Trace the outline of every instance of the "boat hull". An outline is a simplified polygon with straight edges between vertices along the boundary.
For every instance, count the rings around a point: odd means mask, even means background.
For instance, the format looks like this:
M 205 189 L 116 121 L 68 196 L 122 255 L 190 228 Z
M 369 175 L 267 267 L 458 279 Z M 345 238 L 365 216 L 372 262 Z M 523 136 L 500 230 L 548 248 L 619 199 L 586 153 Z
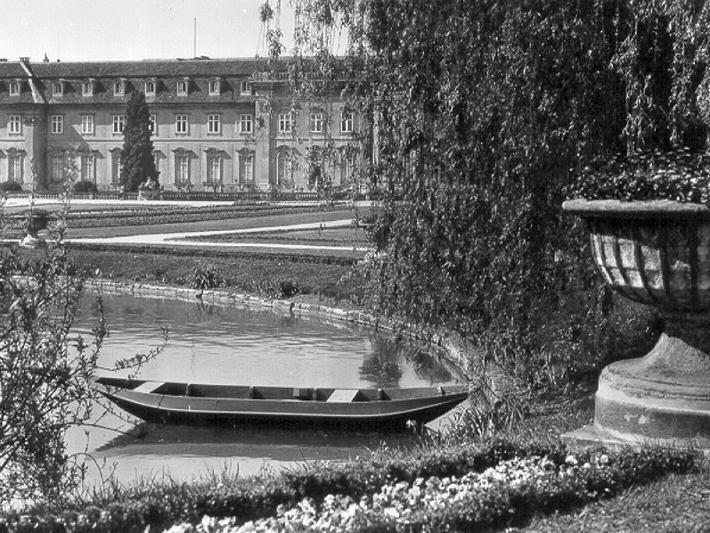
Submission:
M 332 400 L 320 400 L 297 398 L 259 399 L 162 394 L 158 386 L 158 392 L 149 392 L 127 388 L 123 388 L 113 378 L 111 385 L 98 380 L 97 387 L 102 394 L 122 409 L 137 417 L 147 421 L 170 424 L 213 425 L 263 424 L 282 427 L 312 425 L 369 430 L 403 430 L 409 427 L 419 427 L 449 411 L 468 396 L 465 387 L 455 387 L 445 392 L 440 389 L 402 389 L 397 391 L 398 398 L 382 400 L 366 400 L 373 395 L 373 391 L 352 390 L 353 401 L 332 401 L 334 394 L 331 389 L 326 389 L 325 394 L 330 396 Z

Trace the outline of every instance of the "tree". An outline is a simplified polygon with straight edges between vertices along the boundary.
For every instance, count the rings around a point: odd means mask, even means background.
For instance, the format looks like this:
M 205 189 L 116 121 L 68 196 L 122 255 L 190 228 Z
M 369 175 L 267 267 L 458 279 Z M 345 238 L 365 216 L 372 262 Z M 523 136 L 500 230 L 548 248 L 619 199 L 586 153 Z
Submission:
M 132 91 L 127 106 L 123 149 L 121 155 L 121 182 L 127 191 L 136 191 L 140 185 L 149 179 L 158 183 L 158 173 L 156 169 L 153 154 L 153 144 L 151 139 L 150 120 L 149 110 L 145 100 L 145 95 L 139 91 Z
M 369 170 L 370 186 L 381 199 L 373 234 L 383 236 L 382 254 L 370 263 L 372 301 L 380 312 L 412 321 L 455 329 L 474 342 L 487 357 L 528 382 L 538 382 L 551 361 L 577 368 L 576 357 L 589 361 L 607 356 L 609 337 L 597 334 L 608 322 L 609 301 L 587 265 L 588 249 L 577 222 L 563 216 L 560 207 L 566 191 L 589 159 L 626 150 L 666 148 L 677 143 L 703 149 L 708 129 L 710 76 L 706 68 L 710 38 L 709 11 L 704 2 L 631 1 L 497 0 L 464 1 L 396 0 L 301 0 L 296 2 L 296 49 L 315 58 L 308 66 L 318 72 L 301 78 L 333 81 L 344 73 L 334 68 L 332 44 L 344 25 L 351 39 L 346 57 L 338 63 L 347 69 L 350 105 L 377 127 L 377 162 Z M 265 9 L 265 23 L 274 13 Z
M 91 335 L 84 337 L 72 331 L 73 321 L 84 291 L 84 279 L 70 262 L 64 240 L 69 203 L 67 199 L 52 232 L 54 237 L 43 250 L 34 252 L 28 257 L 16 248 L 6 247 L 0 253 L 0 505 L 28 501 L 38 503 L 54 502 L 70 496 L 71 490 L 79 485 L 83 478 L 83 462 L 80 457 L 68 455 L 64 438 L 68 428 L 78 426 L 89 427 L 93 409 L 114 409 L 101 401 L 93 386 L 95 370 L 137 369 L 161 351 L 162 347 L 118 361 L 112 368 L 100 368 L 97 364 L 107 327 L 103 317 L 101 299 L 98 298 L 98 318 Z M 9 226 L 3 210 L 4 204 L 0 202 L 0 228 Z M 69 198 L 73 179 L 65 182 L 65 197 Z

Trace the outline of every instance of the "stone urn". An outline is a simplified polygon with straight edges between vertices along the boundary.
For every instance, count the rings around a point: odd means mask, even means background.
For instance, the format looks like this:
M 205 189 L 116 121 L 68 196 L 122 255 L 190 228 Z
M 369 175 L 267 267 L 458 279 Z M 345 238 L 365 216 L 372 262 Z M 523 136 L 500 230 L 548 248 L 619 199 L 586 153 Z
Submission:
M 652 441 L 665 445 L 710 447 L 710 208 L 703 205 L 670 201 L 623 202 L 615 200 L 573 200 L 563 203 L 563 211 L 583 217 L 587 221 L 591 237 L 591 248 L 596 267 L 609 285 L 623 297 L 655 307 L 664 320 L 664 330 L 654 348 L 643 358 L 619 361 L 608 366 L 601 373 L 595 400 L 594 425 L 570 434 L 571 440 L 600 442 L 617 441 L 629 442 Z
M 27 234 L 20 242 L 20 246 L 27 248 L 36 248 L 45 246 L 46 243 L 43 237 L 39 236 L 38 232 L 47 229 L 50 218 L 49 212 L 39 209 L 34 209 L 29 214 L 29 219 L 27 229 Z

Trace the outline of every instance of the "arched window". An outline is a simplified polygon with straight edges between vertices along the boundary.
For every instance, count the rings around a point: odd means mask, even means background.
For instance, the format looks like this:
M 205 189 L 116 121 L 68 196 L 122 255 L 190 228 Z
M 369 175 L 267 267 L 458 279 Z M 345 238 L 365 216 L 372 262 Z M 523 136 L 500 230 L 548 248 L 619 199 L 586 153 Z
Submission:
M 323 174 L 323 155 L 320 147 L 312 147 L 309 149 L 308 160 L 308 187 L 310 188 L 317 187 L 322 180 Z
M 238 182 L 241 184 L 250 184 L 254 183 L 254 165 L 255 155 L 253 150 L 243 149 L 238 151 L 237 155 L 238 159 Z
M 121 156 L 122 150 L 117 147 L 110 150 L 111 156 L 111 184 L 114 186 L 119 186 L 121 182 L 121 175 L 122 167 Z
M 7 149 L 8 169 L 8 181 L 13 181 L 19 183 L 23 183 L 24 175 L 24 160 L 26 153 L 24 150 L 20 150 L 13 148 Z
M 181 188 L 189 188 L 192 186 L 191 179 L 191 160 L 193 153 L 190 151 L 179 148 L 174 151 L 175 164 L 174 168 L 175 174 L 174 178 L 176 187 Z
M 223 151 L 211 148 L 206 150 L 206 178 L 205 185 L 210 186 L 218 185 L 222 183 L 222 169 Z

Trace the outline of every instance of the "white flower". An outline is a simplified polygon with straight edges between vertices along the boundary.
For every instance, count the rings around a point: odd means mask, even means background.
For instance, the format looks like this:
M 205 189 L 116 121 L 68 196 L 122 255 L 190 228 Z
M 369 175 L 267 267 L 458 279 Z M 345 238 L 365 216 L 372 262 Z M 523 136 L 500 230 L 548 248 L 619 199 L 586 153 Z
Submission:
M 384 509 L 383 513 L 386 517 L 395 519 L 399 518 L 400 514 L 395 507 L 388 507 Z

